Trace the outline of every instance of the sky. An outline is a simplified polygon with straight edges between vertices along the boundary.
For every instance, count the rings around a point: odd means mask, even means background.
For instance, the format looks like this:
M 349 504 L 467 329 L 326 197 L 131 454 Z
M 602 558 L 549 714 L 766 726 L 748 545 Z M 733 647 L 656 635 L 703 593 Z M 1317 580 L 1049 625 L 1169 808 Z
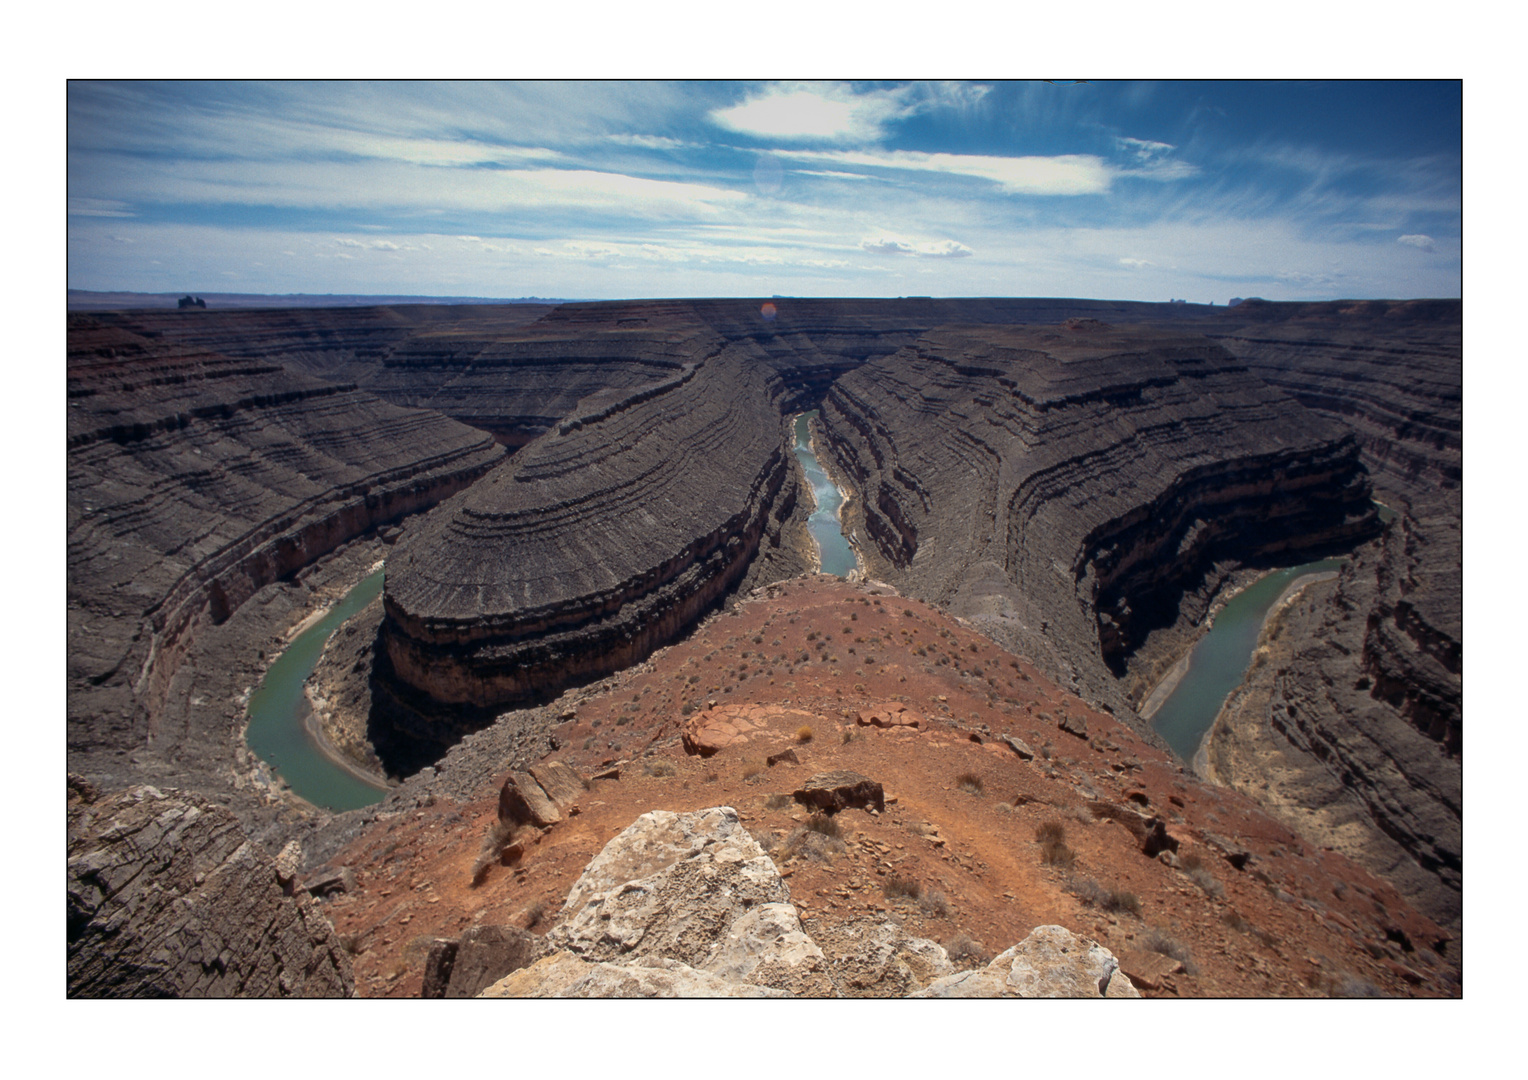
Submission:
M 1065 296 L 1225 303 L 1238 295 L 1279 300 L 1461 296 L 1462 89 L 1459 81 L 1129 82 L 1029 81 L 872 82 L 568 81 L 542 82 L 69 82 L 67 87 L 68 283 L 71 288 L 157 292 L 347 293 L 610 299 L 670 296 Z

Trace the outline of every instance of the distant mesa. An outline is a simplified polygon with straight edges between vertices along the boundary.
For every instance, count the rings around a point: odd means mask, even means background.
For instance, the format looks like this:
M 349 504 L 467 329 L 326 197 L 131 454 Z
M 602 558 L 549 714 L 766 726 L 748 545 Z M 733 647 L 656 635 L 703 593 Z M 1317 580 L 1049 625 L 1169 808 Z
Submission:
M 177 307 L 181 310 L 195 308 L 206 309 L 207 305 L 204 299 L 188 294 L 178 300 Z

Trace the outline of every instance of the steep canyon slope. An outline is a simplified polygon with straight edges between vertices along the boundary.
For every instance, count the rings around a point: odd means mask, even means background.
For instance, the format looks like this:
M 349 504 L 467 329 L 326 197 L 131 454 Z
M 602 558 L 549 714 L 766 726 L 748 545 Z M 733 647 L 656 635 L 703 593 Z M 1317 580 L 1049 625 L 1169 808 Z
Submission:
M 382 524 L 413 514 L 466 487 L 504 455 L 489 437 L 434 413 L 397 407 L 350 387 L 305 376 L 268 361 L 236 359 L 200 348 L 166 343 L 88 316 L 71 316 L 69 328 L 68 401 L 68 743 L 70 766 L 103 784 L 139 778 L 146 755 L 171 765 L 174 780 L 202 790 L 226 790 L 239 728 L 214 706 L 177 710 L 177 723 L 164 723 L 172 683 L 180 679 L 183 698 L 195 698 L 184 663 L 199 636 L 224 623 L 250 598 Z

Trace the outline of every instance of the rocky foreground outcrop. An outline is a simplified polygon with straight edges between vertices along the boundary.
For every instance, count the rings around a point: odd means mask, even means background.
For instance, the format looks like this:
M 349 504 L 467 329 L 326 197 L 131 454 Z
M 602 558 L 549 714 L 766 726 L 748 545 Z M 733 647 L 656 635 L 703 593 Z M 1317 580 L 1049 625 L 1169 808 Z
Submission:
M 273 860 L 250 841 L 231 812 L 190 793 L 139 786 L 103 796 L 82 778 L 71 776 L 68 818 L 68 993 L 70 997 L 347 997 L 354 987 L 350 959 L 330 925 L 306 894 L 294 888 L 296 868 L 290 856 Z
M 90 316 L 70 316 L 68 345 L 68 742 L 72 769 L 97 775 L 117 767 L 121 756 L 147 749 L 167 761 L 216 743 L 215 758 L 227 764 L 232 733 L 219 715 L 195 709 L 173 727 L 159 723 L 171 685 L 199 634 L 228 620 L 251 596 L 380 525 L 427 508 L 470 484 L 504 454 L 487 436 L 436 414 L 393 406 L 348 386 L 326 383 L 268 362 L 243 360 L 142 335 Z
M 1378 530 L 1355 437 L 1258 380 L 1228 352 L 1204 339 L 1150 328 L 1112 328 L 1087 319 L 1054 328 L 946 327 L 839 379 L 825 400 L 822 423 L 837 467 L 863 494 L 848 516 L 874 575 L 973 619 L 996 639 L 1024 650 L 1076 687 L 1125 715 L 1129 708 L 1116 682 L 1149 632 L 1176 622 L 1180 602 L 1216 564 L 1295 560 L 1305 552 L 1347 548 Z
M 698 342 L 684 369 L 630 392 L 614 390 L 583 399 L 578 410 L 471 490 L 441 506 L 405 535 L 388 563 L 383 634 L 392 674 L 400 683 L 436 702 L 484 707 L 553 693 L 570 682 L 595 677 L 631 665 L 670 641 L 742 579 L 762 549 L 780 548 L 783 525 L 798 499 L 777 401 L 782 388 L 766 369 L 715 340 Z
M 551 953 L 499 980 L 479 995 L 485 997 L 738 997 L 839 996 L 832 976 L 836 965 L 804 931 L 787 886 L 774 863 L 742 825 L 734 808 L 724 806 L 680 814 L 662 810 L 646 813 L 613 840 L 592 860 L 567 897 L 559 923 L 545 938 Z M 870 942 L 866 946 L 909 958 L 897 967 L 914 981 L 919 996 L 1140 997 L 1111 952 L 1058 926 L 1043 926 L 980 972 L 957 973 L 941 945 L 919 939 Z M 901 936 L 887 923 L 891 938 Z

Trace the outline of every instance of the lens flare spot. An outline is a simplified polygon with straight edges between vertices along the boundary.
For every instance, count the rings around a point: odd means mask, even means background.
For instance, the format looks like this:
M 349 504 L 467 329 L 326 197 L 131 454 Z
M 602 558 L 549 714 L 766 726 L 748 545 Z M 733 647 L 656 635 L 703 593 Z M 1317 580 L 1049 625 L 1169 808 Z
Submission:
M 760 309 L 760 313 L 763 319 L 771 322 L 775 320 L 777 313 L 776 305 L 771 302 L 765 302 Z

